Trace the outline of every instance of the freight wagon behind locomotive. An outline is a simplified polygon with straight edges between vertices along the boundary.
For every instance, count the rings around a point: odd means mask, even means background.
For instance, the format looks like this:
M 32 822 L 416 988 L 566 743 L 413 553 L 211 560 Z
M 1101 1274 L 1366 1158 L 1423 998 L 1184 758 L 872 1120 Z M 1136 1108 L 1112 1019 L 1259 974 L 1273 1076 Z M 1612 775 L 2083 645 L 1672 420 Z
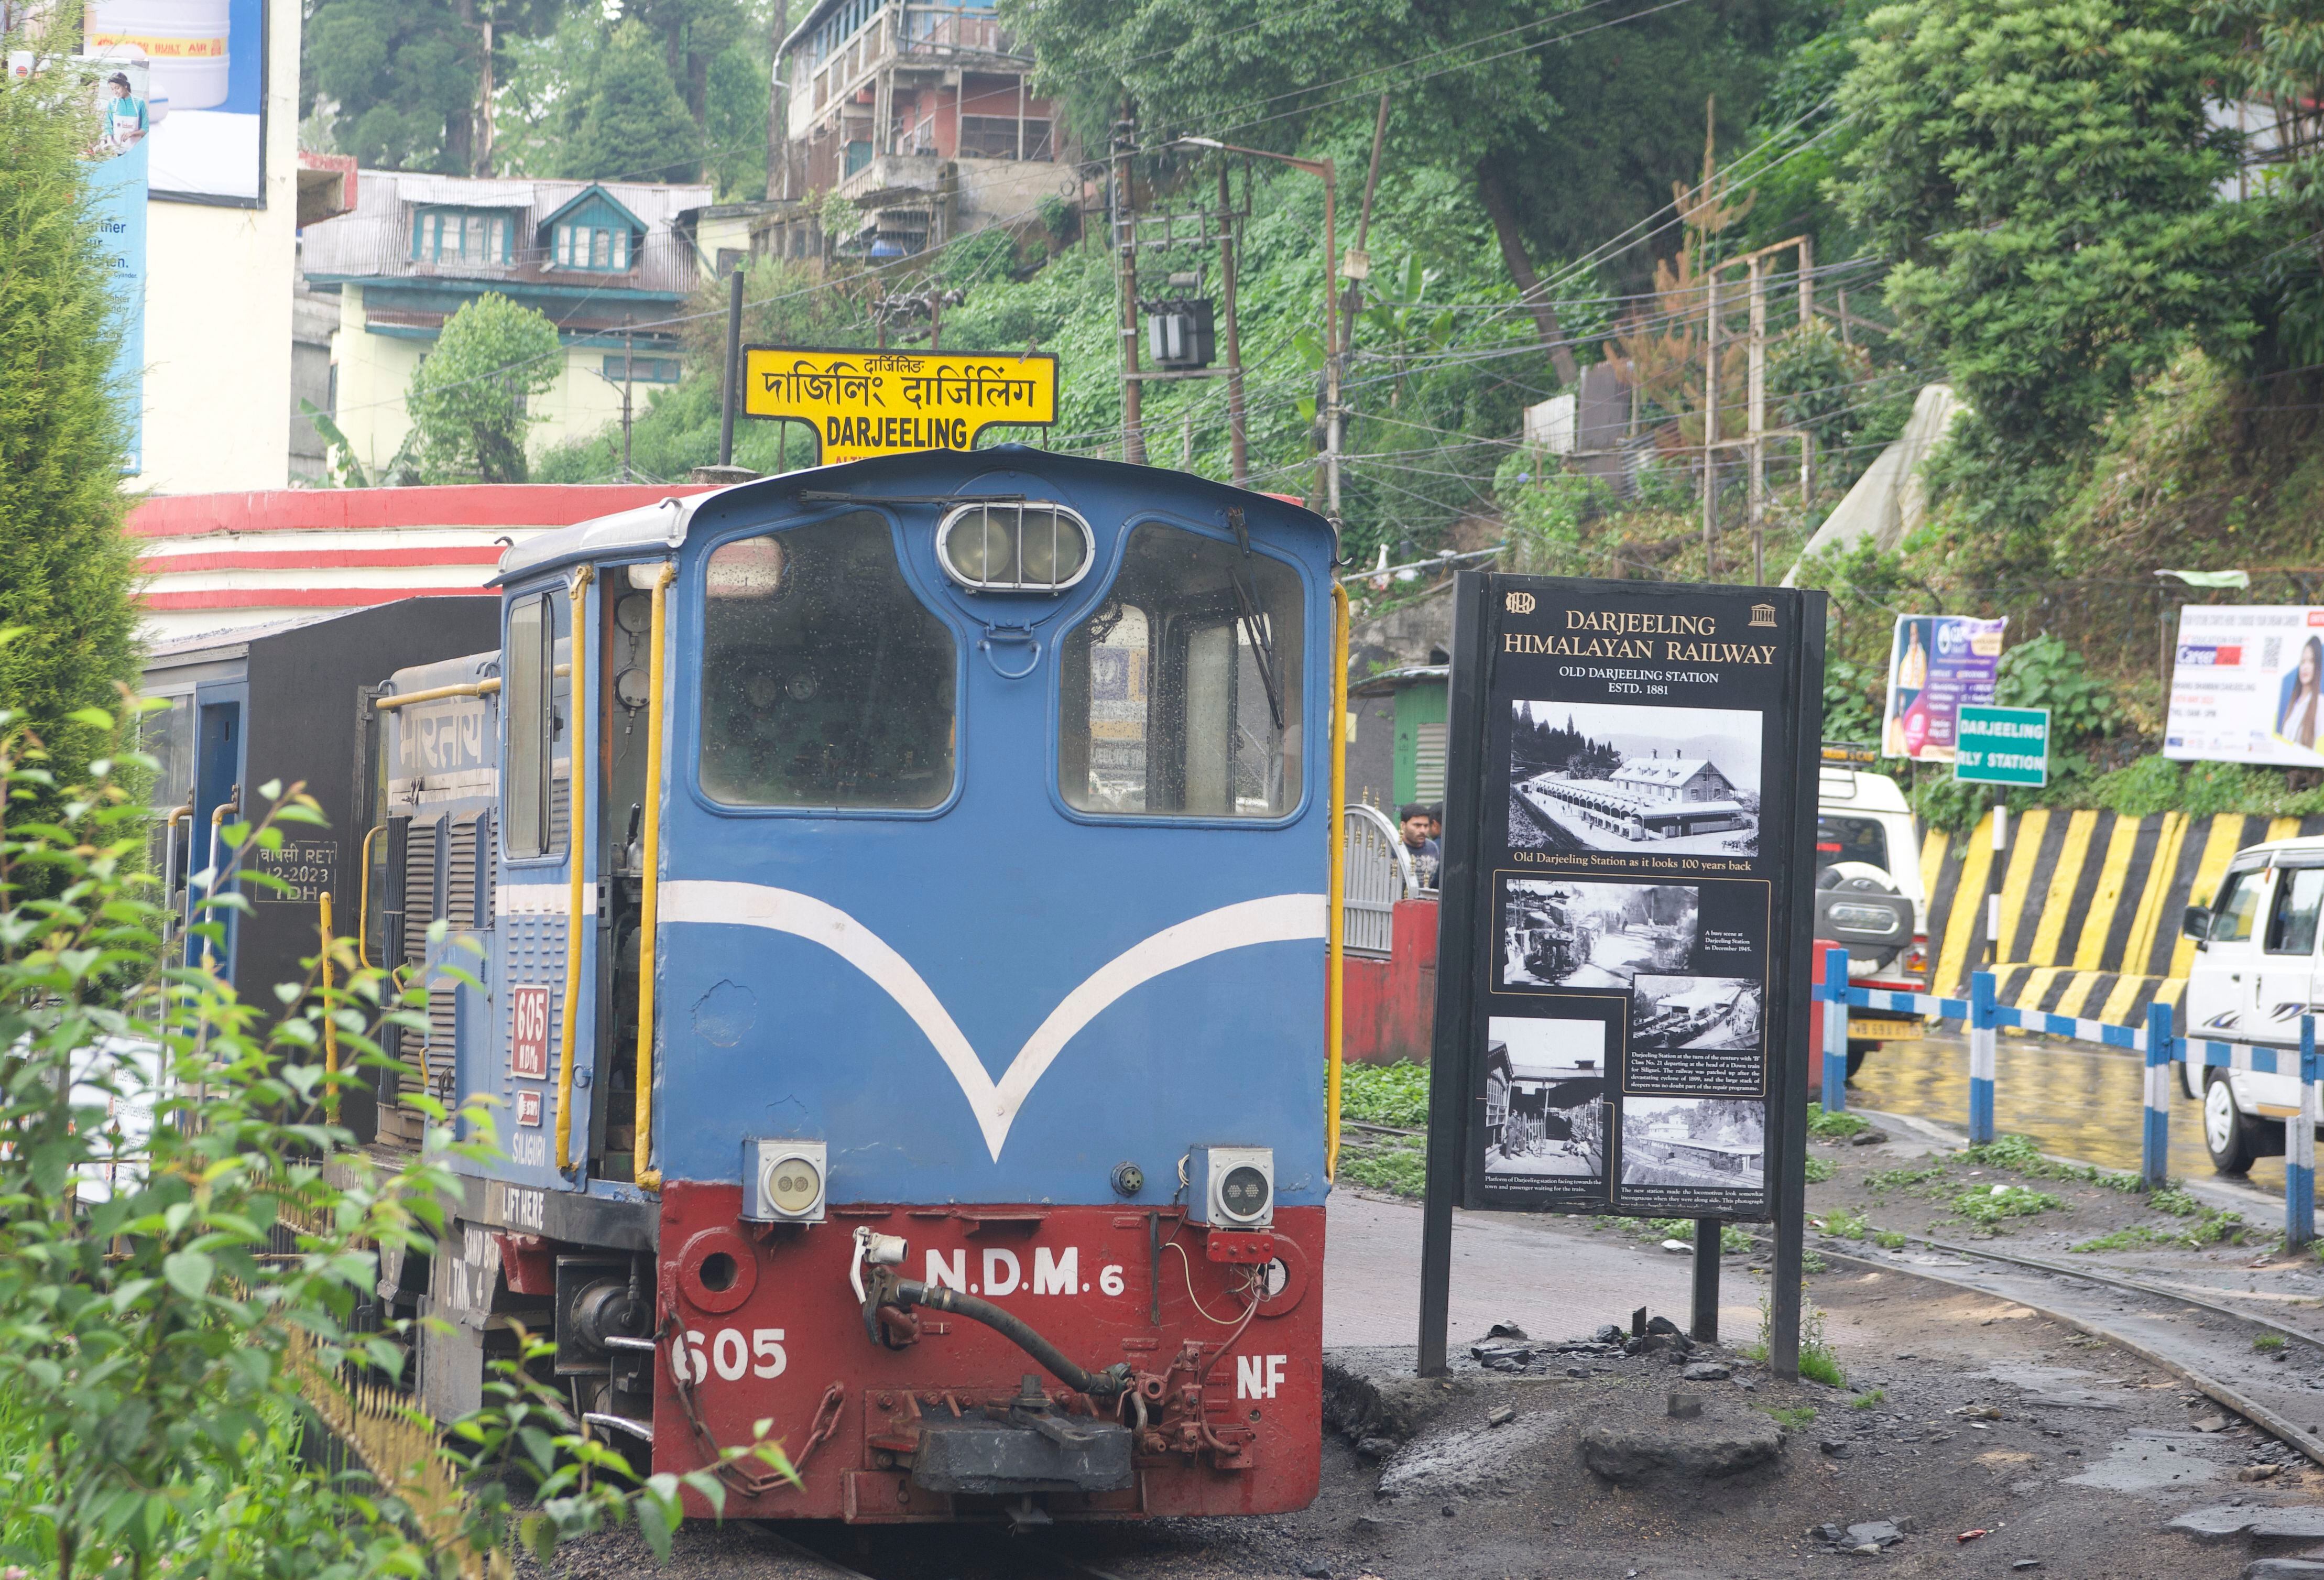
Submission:
M 441 1097 L 499 1104 L 501 1160 L 471 1166 L 461 1224 L 436 1261 L 383 1267 L 383 1294 L 398 1314 L 446 1319 L 420 1341 L 417 1390 L 439 1414 L 475 1403 L 488 1360 L 513 1350 L 513 1323 L 555 1335 L 555 1369 L 600 1434 L 663 1471 L 702 1467 L 769 1422 L 801 1479 L 730 1466 L 728 1515 L 877 1521 L 1261 1513 L 1304 1507 L 1317 1489 L 1327 1064 L 1325 1000 L 1339 642 L 1330 523 L 1290 504 L 1176 474 L 1004 447 L 826 467 L 617 515 L 530 540 L 503 558 L 499 651 L 395 672 L 377 700 L 364 837 L 370 957 L 427 984 L 429 1031 L 402 1035 L 402 1062 Z M 420 772 L 420 740 L 478 752 Z M 410 1114 L 387 1113 L 388 1144 L 417 1140 Z

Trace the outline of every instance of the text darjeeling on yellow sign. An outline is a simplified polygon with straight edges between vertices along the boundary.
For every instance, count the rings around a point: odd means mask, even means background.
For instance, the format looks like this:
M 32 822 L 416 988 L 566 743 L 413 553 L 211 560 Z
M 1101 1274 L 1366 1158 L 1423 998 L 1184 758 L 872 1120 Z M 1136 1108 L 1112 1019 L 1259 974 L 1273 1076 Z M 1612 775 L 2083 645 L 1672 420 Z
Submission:
M 742 411 L 750 417 L 792 419 L 816 427 L 823 464 L 931 448 L 968 449 L 987 426 L 1049 426 L 1056 416 L 1056 362 L 1054 354 L 834 350 L 745 346 Z

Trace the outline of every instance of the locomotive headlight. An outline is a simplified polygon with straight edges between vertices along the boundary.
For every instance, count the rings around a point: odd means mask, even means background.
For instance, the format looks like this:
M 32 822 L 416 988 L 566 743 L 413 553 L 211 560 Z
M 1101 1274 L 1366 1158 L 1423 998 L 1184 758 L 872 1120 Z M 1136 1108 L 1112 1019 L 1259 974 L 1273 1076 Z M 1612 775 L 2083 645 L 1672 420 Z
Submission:
M 821 1222 L 825 1215 L 827 1155 L 824 1142 L 752 1139 L 743 1143 L 742 1176 L 744 1183 L 742 1219 L 760 1222 Z
M 1093 555 L 1093 539 L 1087 525 L 1075 512 L 1056 504 L 1010 502 L 961 505 L 944 515 L 936 532 L 937 555 L 947 575 L 961 586 L 973 591 L 1057 593 L 1077 583 L 1088 572 Z
M 1195 1147 L 1187 1156 L 1187 1197 L 1191 1219 L 1214 1227 L 1241 1230 L 1268 1227 L 1272 1223 L 1274 1164 L 1271 1149 L 1246 1147 Z

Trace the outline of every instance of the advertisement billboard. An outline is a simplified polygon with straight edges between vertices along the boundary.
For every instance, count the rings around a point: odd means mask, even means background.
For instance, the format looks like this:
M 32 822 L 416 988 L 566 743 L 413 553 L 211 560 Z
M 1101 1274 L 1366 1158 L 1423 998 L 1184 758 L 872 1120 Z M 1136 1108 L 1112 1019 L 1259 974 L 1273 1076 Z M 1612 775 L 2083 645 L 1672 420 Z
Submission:
M 1959 713 L 1961 707 L 1991 705 L 2007 617 L 1990 620 L 1943 615 L 1904 616 L 1896 619 L 1888 669 L 1880 754 L 1919 761 L 1951 761 L 1955 753 Z
M 249 207 L 263 207 L 266 8 L 270 0 L 88 0 L 84 17 L 86 55 L 110 67 L 141 65 L 148 75 L 139 109 L 146 130 L 151 197 L 158 199 Z
M 2182 608 L 2165 728 L 2164 756 L 2179 761 L 2218 761 L 2309 768 L 2324 767 L 2324 606 L 2188 605 Z

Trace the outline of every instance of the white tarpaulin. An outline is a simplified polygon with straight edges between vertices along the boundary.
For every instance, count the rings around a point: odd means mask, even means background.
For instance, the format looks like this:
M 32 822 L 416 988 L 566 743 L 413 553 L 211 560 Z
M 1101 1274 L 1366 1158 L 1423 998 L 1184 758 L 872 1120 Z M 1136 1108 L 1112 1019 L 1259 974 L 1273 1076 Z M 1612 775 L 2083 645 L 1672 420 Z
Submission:
M 2303 767 L 2324 767 L 2324 606 L 2186 605 L 2181 612 L 2166 724 L 2164 755 L 2170 759 L 2221 761 Z

